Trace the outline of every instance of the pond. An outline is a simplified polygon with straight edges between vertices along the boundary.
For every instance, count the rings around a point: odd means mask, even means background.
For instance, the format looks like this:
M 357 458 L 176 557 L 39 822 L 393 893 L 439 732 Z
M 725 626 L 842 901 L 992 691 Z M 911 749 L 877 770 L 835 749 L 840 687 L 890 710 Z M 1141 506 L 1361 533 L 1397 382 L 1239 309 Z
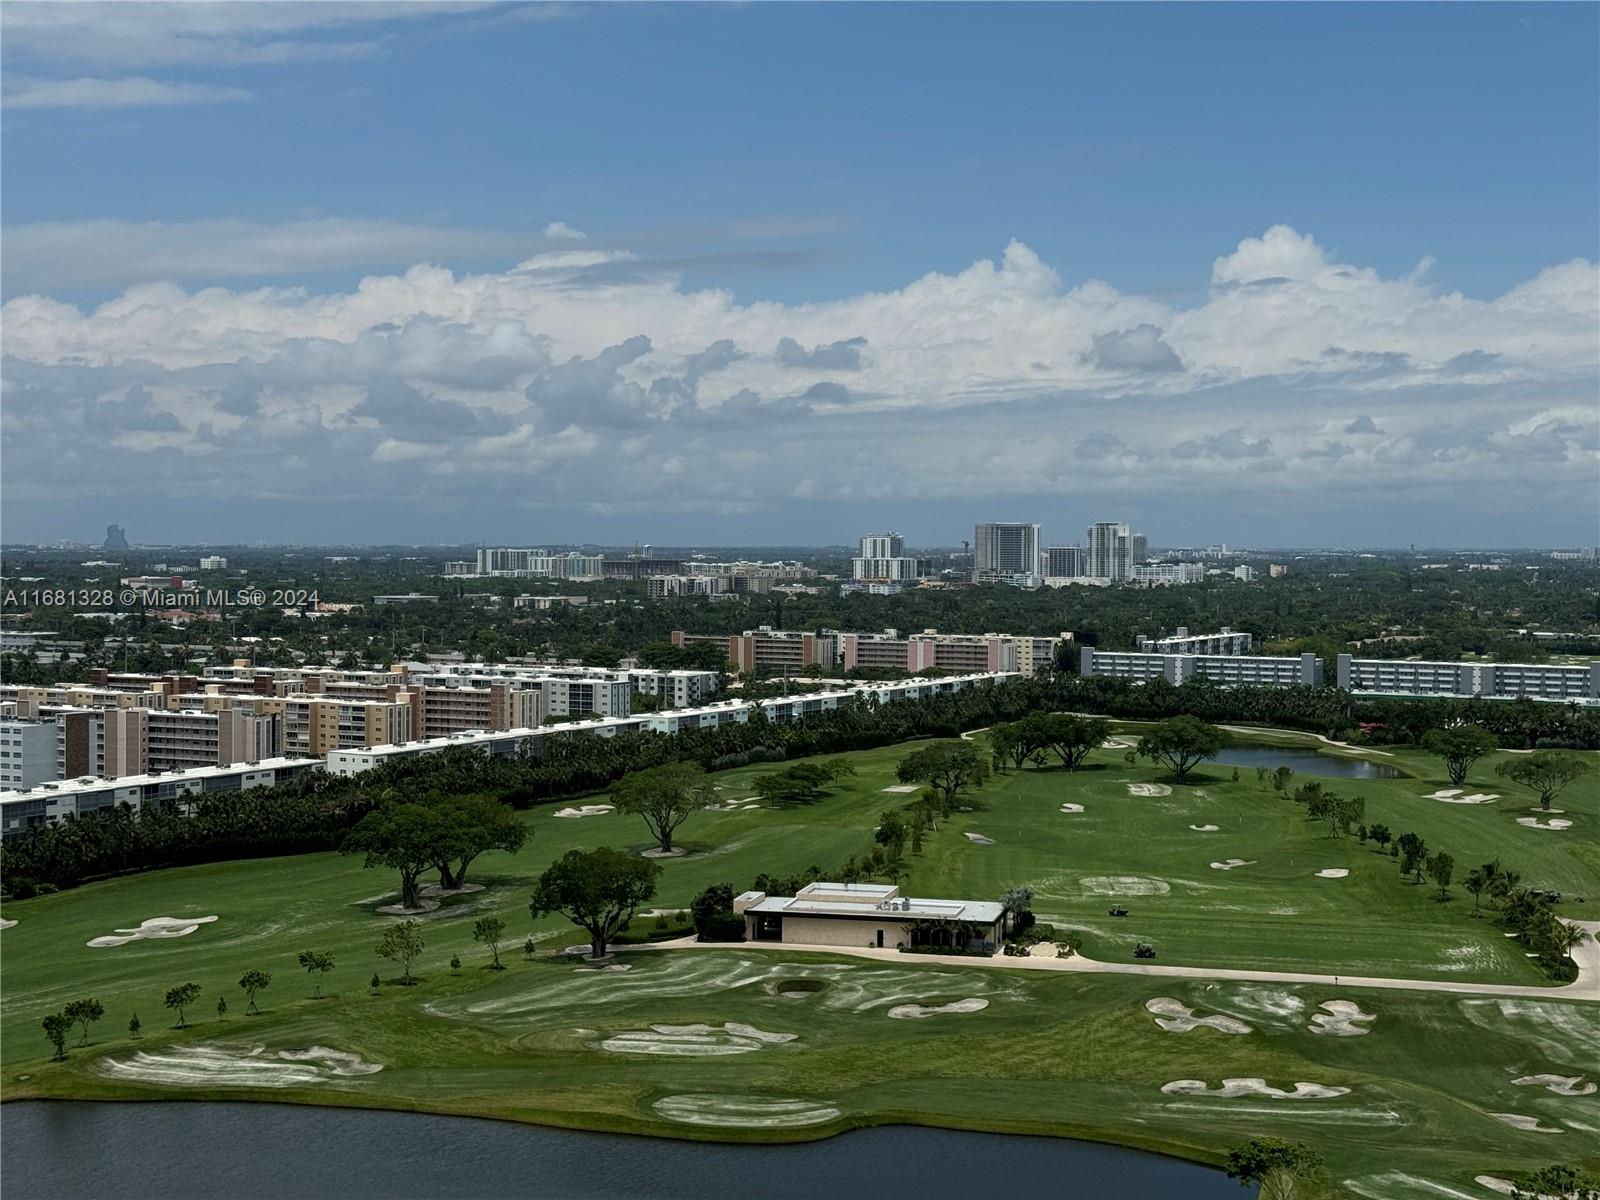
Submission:
M 27 1101 L 2 1106 L 5 1152 L 0 1164 L 0 1191 L 10 1200 L 181 1200 L 227 1196 L 241 1200 L 337 1195 L 343 1200 L 399 1200 L 404 1197 L 533 1197 L 568 1200 L 633 1197 L 696 1200 L 759 1196 L 766 1200 L 813 1200 L 820 1195 L 872 1196 L 877 1200 L 959 1200 L 997 1194 L 1070 1200 L 1129 1195 L 1151 1200 L 1241 1200 L 1245 1193 L 1221 1172 L 1143 1152 L 1071 1140 L 954 1132 L 903 1126 L 858 1130 L 819 1142 L 777 1146 L 696 1143 L 568 1131 L 469 1118 L 253 1103 Z
M 1236 745 L 1220 752 L 1215 761 L 1220 765 L 1239 766 L 1242 775 L 1257 767 L 1272 769 L 1282 766 L 1290 767 L 1298 774 L 1339 778 L 1370 779 L 1400 778 L 1404 774 L 1388 764 L 1351 756 L 1326 754 L 1307 748 L 1248 745 Z

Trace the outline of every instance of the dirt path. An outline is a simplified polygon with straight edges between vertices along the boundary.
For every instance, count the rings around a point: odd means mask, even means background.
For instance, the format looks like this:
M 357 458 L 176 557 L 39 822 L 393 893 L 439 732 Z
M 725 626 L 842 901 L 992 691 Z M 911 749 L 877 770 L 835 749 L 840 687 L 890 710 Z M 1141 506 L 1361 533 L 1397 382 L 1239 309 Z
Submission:
M 1088 959 L 1079 954 L 1063 959 L 999 956 L 989 958 L 942 956 L 930 960 L 944 966 L 1008 970 L 1054 971 L 1135 975 L 1152 977 L 1273 983 L 1306 983 L 1342 987 L 1424 991 L 1471 995 L 1537 998 L 1600 1002 L 1600 922 L 1571 922 L 1591 935 L 1573 954 L 1580 971 L 1578 979 L 1568 984 L 1551 987 L 1485 983 L 1181 966 L 1149 963 L 1114 963 Z M 787 952 L 837 954 L 902 964 L 923 960 L 892 949 L 816 946 L 772 942 L 699 943 L 691 937 L 648 945 L 617 947 L 618 951 L 751 949 Z

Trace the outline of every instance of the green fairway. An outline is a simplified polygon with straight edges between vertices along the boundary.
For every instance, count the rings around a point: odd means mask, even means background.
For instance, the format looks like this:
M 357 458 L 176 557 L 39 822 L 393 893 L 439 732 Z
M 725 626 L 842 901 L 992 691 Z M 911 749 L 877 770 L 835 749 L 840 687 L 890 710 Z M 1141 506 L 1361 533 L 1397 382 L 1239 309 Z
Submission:
M 1313 1140 L 1359 1194 L 1428 1196 L 1421 1183 L 1369 1181 L 1387 1172 L 1473 1191 L 1472 1176 L 1598 1155 L 1600 1093 L 1570 1096 L 1512 1080 L 1537 1075 L 1600 1079 L 1600 1006 L 1571 999 L 1496 999 L 1425 993 L 1006 970 L 910 956 L 886 962 L 750 948 L 623 953 L 616 972 L 521 955 L 530 932 L 548 952 L 586 939 L 561 917 L 530 921 L 526 905 L 534 876 L 571 847 L 649 845 L 643 822 L 617 814 L 558 819 L 555 804 L 523 814 L 533 836 L 519 855 L 484 854 L 470 873 L 487 890 L 452 898 L 426 918 L 418 987 L 366 987 L 375 970 L 391 982 L 400 970 L 374 953 L 397 880 L 336 853 L 236 862 L 137 875 L 7 905 L 0 948 L 3 1096 L 243 1096 L 499 1115 L 572 1126 L 737 1139 L 814 1137 L 856 1124 L 897 1121 L 1099 1138 L 1216 1162 L 1230 1144 L 1262 1132 Z M 1563 794 L 1566 830 L 1519 826 L 1534 801 L 1479 762 L 1464 792 L 1499 796 L 1492 804 L 1450 804 L 1426 797 L 1449 786 L 1434 760 L 1405 752 L 1384 760 L 1411 774 L 1394 780 L 1325 779 L 1330 790 L 1367 798 L 1366 820 L 1416 832 L 1458 861 L 1453 901 L 1401 880 L 1396 863 L 1352 838 L 1332 839 L 1290 800 L 1214 764 L 1182 786 L 1108 748 L 1079 773 L 1037 768 L 995 777 L 908 859 L 907 894 L 989 898 L 1018 883 L 1034 887 L 1039 919 L 1084 931 L 1088 956 L 1126 963 L 1136 939 L 1155 943 L 1160 963 L 1535 985 L 1547 982 L 1459 885 L 1469 867 L 1498 855 L 1530 884 L 1564 892 L 1563 916 L 1599 917 L 1600 858 L 1594 777 Z M 657 907 L 675 910 L 712 882 L 747 888 L 757 873 L 833 868 L 870 848 L 879 813 L 914 797 L 885 791 L 909 746 L 852 754 L 857 775 L 814 804 L 701 812 L 679 831 L 688 856 L 664 862 Z M 39 1018 L 81 995 L 100 998 L 108 1013 L 66 1064 L 50 1064 Z M 1351 1089 L 1323 1099 L 1162 1093 L 1162 1085 L 1194 1079 L 1215 1090 L 1226 1077 Z M 1163 1031 L 1144 1003 L 1159 996 L 1248 1025 L 1249 1033 Z M 85 943 L 156 917 L 218 917 L 187 936 L 92 948 Z M 1321 1003 L 1352 1000 L 1371 1018 L 1356 1037 L 1316 1033 Z M 486 912 L 506 918 L 505 972 L 491 972 L 470 928 Z M 301 950 L 332 950 L 338 961 L 318 1001 L 294 957 Z M 203 989 L 181 1033 L 161 1001 L 167 988 L 192 980 Z M 252 967 L 274 974 L 259 1016 L 246 1017 L 238 977 Z M 891 1019 L 891 1008 L 982 999 L 982 1010 Z M 725 801 L 745 797 L 762 766 L 717 775 Z M 362 1063 L 277 1056 L 314 1046 L 361 1056 Z M 1493 1113 L 1530 1118 L 1566 1136 L 1516 1130 Z M 145 1036 L 131 1043 L 125 1030 L 137 1010 Z

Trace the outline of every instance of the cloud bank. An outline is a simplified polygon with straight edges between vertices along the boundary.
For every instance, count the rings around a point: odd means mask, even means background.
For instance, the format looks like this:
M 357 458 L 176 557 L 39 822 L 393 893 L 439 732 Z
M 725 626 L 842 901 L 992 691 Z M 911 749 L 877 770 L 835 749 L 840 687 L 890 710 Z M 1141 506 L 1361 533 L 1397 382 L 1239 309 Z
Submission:
M 1600 449 L 1597 269 L 1585 259 L 1552 266 L 1497 298 L 1476 299 L 1430 287 L 1425 263 L 1399 279 L 1334 259 L 1308 235 L 1279 225 L 1214 260 L 1205 302 L 1181 309 L 1091 279 L 1072 286 L 1021 242 L 956 274 L 931 273 L 899 289 L 807 304 L 741 303 L 722 289 L 688 290 L 671 271 L 612 270 L 632 258 L 573 241 L 500 272 L 459 274 L 430 264 L 365 279 L 351 291 L 321 295 L 291 288 L 185 290 L 171 283 L 141 282 L 89 312 L 37 294 L 5 303 L 4 460 L 7 502 L 73 485 L 109 506 L 216 485 L 245 500 L 326 497 L 334 536 L 373 537 L 389 531 L 336 528 L 339 497 L 535 509 L 548 503 L 600 513 L 789 513 L 810 497 L 871 504 L 1012 496 L 1095 498 L 1145 489 L 1185 502 L 1215 496 L 1336 511 L 1353 496 L 1382 495 L 1402 521 L 1407 505 L 1449 495 L 1465 521 L 1507 507 L 1593 514 Z M 175 269 L 184 249 L 153 236 L 144 270 Z

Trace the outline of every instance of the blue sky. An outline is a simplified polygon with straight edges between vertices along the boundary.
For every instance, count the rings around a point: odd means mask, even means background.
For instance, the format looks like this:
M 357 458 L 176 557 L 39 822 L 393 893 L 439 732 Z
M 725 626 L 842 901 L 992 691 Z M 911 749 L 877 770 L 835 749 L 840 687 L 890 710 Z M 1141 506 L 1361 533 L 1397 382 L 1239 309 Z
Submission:
M 1039 511 L 1066 538 L 1111 505 L 1145 513 L 1155 541 L 1368 541 L 1378 511 L 1398 543 L 1595 540 L 1594 260 L 1600 257 L 1600 8 L 1590 5 L 684 5 L 44 6 L 10 3 L 5 8 L 4 288 L 11 339 L 6 538 L 63 537 L 147 504 L 154 540 L 225 533 L 141 479 L 216 470 L 248 494 L 235 539 L 309 536 L 324 523 L 250 447 L 292 438 L 301 482 L 358 459 L 339 539 L 391 540 L 404 534 L 387 501 L 423 473 L 420 435 L 453 403 L 487 416 L 439 453 L 483 466 L 475 494 L 456 468 L 433 480 L 443 538 L 558 542 L 588 539 L 834 541 L 894 520 L 922 540 L 952 542 L 991 505 Z M 41 498 L 60 462 L 47 451 L 62 403 L 115 428 L 128 465 L 67 508 Z M 639 337 L 651 346 L 562 401 L 579 420 L 552 419 L 551 370 Z M 985 428 L 1049 445 L 1050 455 L 964 466 L 961 452 Z M 394 344 L 412 321 L 463 340 L 448 370 Z M 526 339 L 503 374 L 458 369 L 511 321 Z M 364 276 L 401 281 L 416 263 L 442 264 L 451 278 L 359 304 Z M 783 336 L 807 349 L 866 338 L 857 366 L 782 357 Z M 364 368 L 306 367 L 377 328 Z M 641 495 L 636 465 L 676 458 L 680 472 Z M 782 496 L 766 453 L 773 437 L 796 446 Z M 1350 442 L 1344 426 L 1381 409 L 1379 443 Z M 360 394 L 378 374 L 416 392 L 404 403 Z M 875 440 L 890 448 L 847 464 L 826 447 Z M 732 339 L 724 366 L 696 374 L 695 354 Z M 500 528 L 482 529 L 481 496 L 508 497 Z M 1259 335 L 1276 328 L 1307 339 L 1274 357 Z M 131 305 L 122 294 L 166 281 L 184 290 Z M 307 289 L 312 301 L 250 299 L 260 287 Z M 1380 509 L 1349 496 L 1350 481 L 1389 490 Z M 282 370 L 230 379 L 241 356 Z M 1504 478 L 1495 501 L 1473 498 L 1474 483 Z

